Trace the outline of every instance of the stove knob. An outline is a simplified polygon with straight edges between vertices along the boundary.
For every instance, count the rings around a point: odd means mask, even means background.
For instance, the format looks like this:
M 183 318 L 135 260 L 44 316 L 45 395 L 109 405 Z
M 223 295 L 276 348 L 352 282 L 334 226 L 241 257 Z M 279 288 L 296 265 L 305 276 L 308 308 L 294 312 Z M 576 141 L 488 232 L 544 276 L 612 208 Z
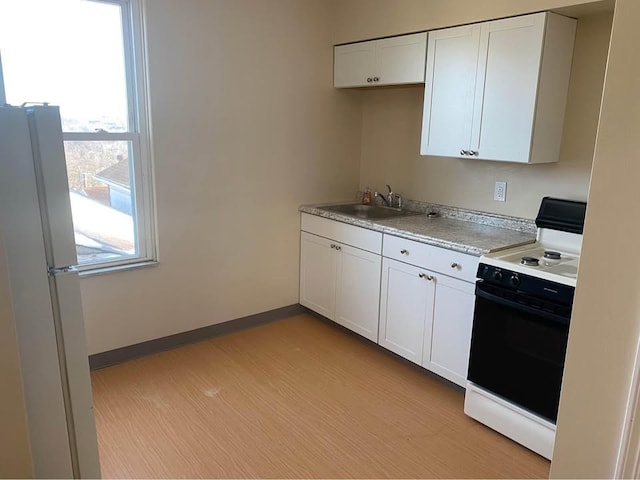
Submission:
M 495 271 L 493 274 L 493 279 L 497 281 L 501 281 L 503 279 L 503 275 L 501 271 Z
M 510 279 L 510 283 L 512 286 L 516 286 L 516 287 L 520 285 L 520 280 L 518 276 L 516 275 L 512 275 Z

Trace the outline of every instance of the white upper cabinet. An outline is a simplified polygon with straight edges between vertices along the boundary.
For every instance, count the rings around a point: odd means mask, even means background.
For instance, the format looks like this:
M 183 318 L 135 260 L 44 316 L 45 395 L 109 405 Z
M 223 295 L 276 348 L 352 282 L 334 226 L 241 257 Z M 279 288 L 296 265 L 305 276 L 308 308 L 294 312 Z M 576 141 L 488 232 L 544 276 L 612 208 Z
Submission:
M 371 41 L 339 46 L 334 47 L 334 87 L 344 87 L 367 86 L 372 84 L 376 67 L 375 55 L 376 47 L 376 41 Z
M 422 144 L 421 154 L 457 157 L 463 148 L 468 150 L 471 140 L 471 134 L 480 30 L 480 25 L 473 25 L 430 32 L 427 53 L 427 73 L 425 85 L 425 99 L 423 117 Z
M 576 23 L 573 19 L 548 12 L 429 32 L 421 150 L 420 154 L 526 163 L 545 163 L 558 161 L 572 57 Z
M 334 50 L 334 87 L 339 88 L 424 83 L 425 73 L 425 60 L 427 41 L 427 33 L 416 34 L 399 36 L 378 40 L 336 46 Z

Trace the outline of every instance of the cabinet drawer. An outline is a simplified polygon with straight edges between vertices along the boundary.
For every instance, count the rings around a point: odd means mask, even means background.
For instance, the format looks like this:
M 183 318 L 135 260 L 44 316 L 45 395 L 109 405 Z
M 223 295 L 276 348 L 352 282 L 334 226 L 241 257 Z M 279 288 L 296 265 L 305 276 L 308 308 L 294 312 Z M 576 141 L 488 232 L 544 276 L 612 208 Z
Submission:
M 475 281 L 479 258 L 474 256 L 430 245 L 385 234 L 383 245 L 383 256 L 441 273 L 470 282 Z
M 365 250 L 373 253 L 380 254 L 382 250 L 382 233 L 373 231 L 336 221 L 313 215 L 301 213 L 301 230 Z

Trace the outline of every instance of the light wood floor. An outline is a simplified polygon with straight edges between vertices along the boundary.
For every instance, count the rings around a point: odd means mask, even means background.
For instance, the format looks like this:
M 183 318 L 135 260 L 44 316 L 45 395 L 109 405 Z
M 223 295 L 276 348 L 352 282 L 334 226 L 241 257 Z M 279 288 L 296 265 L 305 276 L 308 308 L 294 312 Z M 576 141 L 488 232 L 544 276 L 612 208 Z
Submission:
M 463 391 L 328 322 L 305 314 L 92 372 L 95 409 L 103 476 L 111 478 L 210 477 L 321 478 L 497 478 L 548 477 L 550 462 L 463 415 Z

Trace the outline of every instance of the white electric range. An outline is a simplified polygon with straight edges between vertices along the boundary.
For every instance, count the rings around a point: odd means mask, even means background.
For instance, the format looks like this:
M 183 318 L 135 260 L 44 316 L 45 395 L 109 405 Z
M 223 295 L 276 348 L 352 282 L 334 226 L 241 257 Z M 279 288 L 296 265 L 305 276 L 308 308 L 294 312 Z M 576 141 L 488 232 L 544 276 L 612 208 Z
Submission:
M 542 201 L 536 221 L 538 232 L 535 243 L 492 253 L 481 257 L 476 281 L 476 299 L 465 403 L 466 414 L 551 460 L 555 437 L 555 430 L 573 300 L 580 257 L 586 203 L 545 197 Z

